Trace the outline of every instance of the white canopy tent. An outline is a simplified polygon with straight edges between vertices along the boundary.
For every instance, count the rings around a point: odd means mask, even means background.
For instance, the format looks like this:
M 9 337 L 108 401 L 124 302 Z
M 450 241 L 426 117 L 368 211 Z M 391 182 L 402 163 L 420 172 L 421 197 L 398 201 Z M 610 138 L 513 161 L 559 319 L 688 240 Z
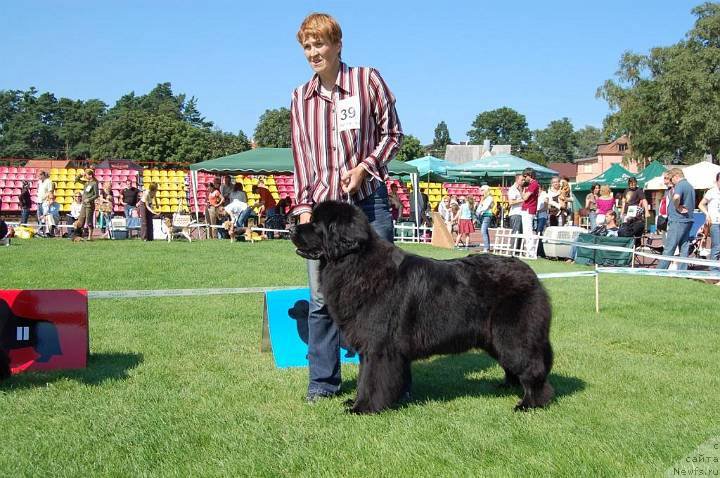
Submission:
M 697 190 L 704 190 L 712 188 L 715 184 L 716 180 L 716 176 L 720 171 L 720 166 L 706 161 L 703 161 L 683 168 L 683 174 L 690 184 Z M 662 190 L 666 189 L 661 175 L 648 181 L 645 186 L 644 190 Z

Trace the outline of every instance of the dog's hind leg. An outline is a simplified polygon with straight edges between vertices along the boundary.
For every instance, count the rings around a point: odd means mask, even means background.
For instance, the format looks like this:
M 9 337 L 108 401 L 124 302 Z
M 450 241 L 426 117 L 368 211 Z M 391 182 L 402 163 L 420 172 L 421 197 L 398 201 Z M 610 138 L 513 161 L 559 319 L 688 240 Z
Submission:
M 388 408 L 399 401 L 403 393 L 408 378 L 409 361 L 395 353 L 384 352 L 377 354 L 369 354 L 363 355 L 363 363 L 361 367 L 361 374 L 358 380 L 357 396 L 350 412 L 360 414 L 376 413 Z

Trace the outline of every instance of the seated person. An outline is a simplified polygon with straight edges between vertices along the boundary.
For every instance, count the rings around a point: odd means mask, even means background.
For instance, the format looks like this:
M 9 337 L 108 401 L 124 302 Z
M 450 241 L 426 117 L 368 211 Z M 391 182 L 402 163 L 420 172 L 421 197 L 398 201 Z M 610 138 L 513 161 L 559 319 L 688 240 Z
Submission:
M 43 231 L 38 232 L 39 235 L 45 235 L 49 237 L 53 237 L 56 231 L 56 227 L 60 221 L 60 205 L 55 200 L 55 196 L 53 192 L 49 192 L 42 204 L 42 211 L 39 218 L 40 224 L 43 228 Z
M 592 235 L 611 237 L 618 237 L 619 228 L 617 222 L 617 214 L 613 211 L 609 211 L 605 216 L 605 223 L 597 226 L 589 233 Z M 578 246 L 573 245 L 570 252 L 571 257 L 565 261 L 568 263 L 574 263 L 577 253 Z
M 74 199 L 70 207 L 70 210 L 66 217 L 66 223 L 70 225 L 74 223 L 79 218 L 80 212 L 82 208 L 82 194 L 79 192 L 75 194 Z

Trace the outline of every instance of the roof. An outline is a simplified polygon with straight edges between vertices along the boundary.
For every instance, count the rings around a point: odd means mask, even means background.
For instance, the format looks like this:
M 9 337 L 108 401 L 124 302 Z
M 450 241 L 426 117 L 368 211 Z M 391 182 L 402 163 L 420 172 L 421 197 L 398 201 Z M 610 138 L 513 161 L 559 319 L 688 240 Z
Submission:
M 69 160 L 44 160 L 32 159 L 27 161 L 25 167 L 41 169 L 45 169 L 58 168 L 62 169 L 67 167 Z
M 190 165 L 190 170 L 231 173 L 261 174 L 282 173 L 292 174 L 294 170 L 294 162 L 291 148 L 258 148 Z M 417 173 L 417 168 L 397 160 L 393 160 L 387 167 L 391 175 L 406 175 L 412 173 Z
M 553 162 L 546 164 L 549 168 L 557 171 L 561 177 L 575 178 L 577 175 L 577 164 L 572 163 L 560 162 Z
M 625 145 L 629 150 L 629 141 L 626 135 L 622 135 L 622 136 L 611 142 L 607 143 L 602 143 L 598 144 L 597 150 L 597 154 L 608 155 L 621 155 L 626 154 L 627 150 L 620 150 L 620 145 Z

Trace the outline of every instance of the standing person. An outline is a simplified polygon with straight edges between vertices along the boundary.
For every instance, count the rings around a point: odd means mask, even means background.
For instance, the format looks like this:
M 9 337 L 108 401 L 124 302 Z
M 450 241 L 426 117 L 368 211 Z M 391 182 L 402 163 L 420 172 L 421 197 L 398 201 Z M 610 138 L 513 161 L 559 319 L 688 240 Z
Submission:
M 297 38 L 314 73 L 310 81 L 293 91 L 291 107 L 291 132 L 295 171 L 295 205 L 292 213 L 299 216 L 300 224 L 309 222 L 313 205 L 324 200 L 350 200 L 363 210 L 380 237 L 393 242 L 393 227 L 385 182 L 388 162 L 396 155 L 402 140 L 402 132 L 395 108 L 395 98 L 378 72 L 374 68 L 350 67 L 341 61 L 342 33 L 338 22 L 328 14 L 314 13 L 305 18 L 297 34 Z M 306 399 L 310 402 L 339 393 L 341 380 L 339 350 L 340 337 L 338 329 L 331 319 L 319 288 L 319 261 L 308 261 L 308 272 L 311 295 L 308 323 L 309 384 Z M 409 367 L 405 372 L 406 388 L 409 392 L 410 373 Z
M 86 182 L 82 194 L 82 207 L 78 218 L 76 222 L 76 233 L 79 231 L 82 235 L 83 228 L 87 226 L 88 232 L 88 240 L 92 239 L 94 228 L 93 222 L 95 210 L 95 202 L 99 195 L 97 182 L 92 169 L 86 169 L 84 175 L 80 175 L 76 178 L 76 182 Z
M 248 200 L 247 195 L 243 189 L 243 186 L 241 182 L 236 182 L 233 187 L 233 189 L 229 196 L 231 202 L 235 200 L 248 204 Z
M 536 230 L 537 234 L 542 235 L 547 224 L 548 220 L 548 195 L 547 191 L 543 185 L 539 183 L 539 189 L 537 210 L 536 217 Z
M 689 253 L 690 237 L 690 232 L 693 222 L 693 213 L 695 205 L 695 191 L 688 181 L 684 178 L 684 174 L 681 169 L 677 168 L 670 169 L 670 176 L 674 186 L 671 201 L 668 207 L 668 229 L 664 244 L 663 256 L 674 256 L 676 248 L 680 248 L 680 257 L 688 257 Z M 666 260 L 662 260 L 657 264 L 657 269 L 668 269 L 670 262 Z M 687 270 L 687 264 L 685 263 L 678 263 L 678 270 Z
M 550 186 L 547 191 L 548 197 L 548 204 L 549 226 L 560 226 L 560 211 L 561 207 L 560 198 L 561 193 L 560 180 L 559 176 L 552 177 Z
M 391 209 L 391 213 L 393 221 L 397 221 L 399 218 L 403 208 L 403 206 L 398 194 L 398 185 L 394 182 L 391 186 L 391 191 L 388 196 L 389 204 Z
M 517 235 L 522 234 L 523 230 L 522 215 L 522 205 L 524 201 L 523 199 L 522 186 L 523 177 L 521 174 L 517 174 L 513 185 L 509 188 L 507 193 L 509 210 L 508 214 L 512 234 Z M 522 241 L 520 238 L 516 238 L 512 241 L 513 247 L 512 254 L 520 252 Z
M 155 209 L 155 198 L 158 186 L 157 183 L 150 183 L 147 189 L 142 193 L 140 201 L 137 204 L 137 210 L 140 220 L 140 238 L 144 241 L 153 241 L 154 237 L 153 216 L 158 213 Z
M 37 206 L 37 217 L 39 223 L 40 217 L 45 213 L 42 209 L 42 205 L 46 200 L 48 194 L 54 191 L 54 185 L 46 171 L 40 171 L 38 175 L 37 194 L 36 202 Z
M 521 209 L 522 229 L 525 236 L 525 253 L 527 257 L 535 257 L 537 253 L 537 240 L 533 238 L 533 225 L 537 211 L 539 192 L 539 184 L 536 178 L 536 171 L 532 168 L 526 168 L 522 174 L 524 187 L 522 196 L 523 198 Z
M 585 207 L 588 211 L 588 215 L 590 227 L 590 230 L 592 230 L 596 227 L 597 223 L 596 219 L 597 217 L 597 198 L 599 197 L 600 189 L 600 185 L 597 183 L 592 183 L 590 193 L 586 196 L 585 203 Z
M 490 192 L 490 187 L 484 184 L 480 189 L 483 198 L 477 207 L 476 214 L 480 223 L 480 227 L 483 238 L 483 252 L 489 253 L 490 249 L 490 244 L 489 229 L 493 216 L 494 199 Z
M 30 185 L 29 181 L 22 181 L 22 187 L 21 192 L 19 198 L 19 200 L 21 211 L 20 225 L 28 224 L 27 223 L 32 205 L 32 202 L 30 192 Z
M 228 174 L 222 177 L 222 183 L 220 187 L 220 192 L 223 198 L 223 206 L 229 204 L 231 200 L 230 196 L 233 191 L 233 187 L 231 178 Z
M 214 183 L 207 183 L 207 201 L 206 216 L 209 227 L 209 232 L 210 238 L 215 239 L 217 236 L 216 226 L 218 221 L 218 213 L 217 208 L 223 204 L 223 198 L 220 192 Z
M 130 217 L 132 209 L 136 207 L 139 199 L 140 191 L 135 187 L 133 185 L 132 181 L 128 179 L 126 182 L 126 187 L 122 190 L 121 197 L 121 203 L 123 206 L 126 219 Z
M 707 190 L 699 205 L 699 209 L 706 215 L 706 224 L 710 226 L 711 250 L 709 259 L 714 260 L 720 260 L 720 172 L 716 176 L 716 181 L 715 186 Z M 716 270 L 720 270 L 719 266 Z
M 656 230 L 659 232 L 663 232 L 667 231 L 668 223 L 668 207 L 671 201 L 672 195 L 673 185 L 669 171 L 665 171 L 663 174 L 663 181 L 666 189 L 658 205 L 658 213 L 656 219 Z
M 568 224 L 572 225 L 573 221 L 573 204 L 569 182 L 567 178 L 563 177 L 560 181 L 560 190 L 559 201 L 560 205 L 559 226 L 569 225 Z
M 643 207 L 645 211 L 649 212 L 647 201 L 646 201 L 643 189 L 638 188 L 636 177 L 630 177 L 627 182 L 628 188 L 623 193 L 621 201 L 621 217 L 623 221 L 627 219 L 628 209 L 631 206 Z M 636 216 L 633 213 L 632 216 Z
M 259 210 L 259 216 L 262 217 L 264 216 L 266 220 L 274 215 L 275 216 L 277 203 L 272 194 L 262 181 L 252 187 L 252 193 L 259 195 L 259 199 L 258 203 L 260 207 Z
M 443 219 L 443 221 L 447 223 L 449 219 L 450 209 L 450 200 L 449 196 L 445 195 L 442 199 L 438 205 L 438 211 Z
M 606 215 L 611 211 L 613 211 L 615 202 L 611 189 L 608 185 L 602 185 L 600 188 L 600 193 L 596 200 L 596 226 L 599 225 L 605 224 L 606 220 Z
M 454 245 L 458 248 L 465 237 L 465 247 L 469 247 L 469 242 L 470 234 L 475 232 L 473 221 L 473 219 L 475 212 L 475 203 L 472 196 L 468 196 L 466 200 L 461 205 L 459 210 L 458 225 L 458 234 Z

